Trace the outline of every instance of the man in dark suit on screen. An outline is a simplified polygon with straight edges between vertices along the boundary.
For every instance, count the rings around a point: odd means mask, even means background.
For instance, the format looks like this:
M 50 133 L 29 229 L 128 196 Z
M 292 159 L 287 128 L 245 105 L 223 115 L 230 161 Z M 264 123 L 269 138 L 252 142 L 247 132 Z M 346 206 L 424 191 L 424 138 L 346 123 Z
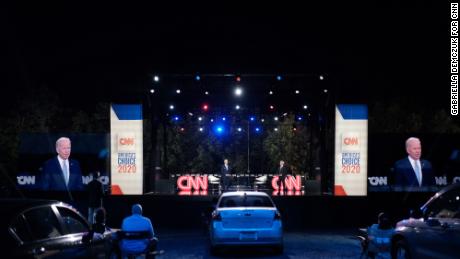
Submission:
M 412 188 L 416 187 L 426 187 L 435 186 L 435 179 L 431 163 L 428 160 L 420 159 L 422 153 L 421 142 L 418 138 L 412 137 L 406 140 L 406 151 L 409 156 L 396 162 L 394 166 L 394 185 L 398 187 L 408 187 Z
M 56 148 L 57 156 L 45 162 L 43 166 L 41 178 L 42 188 L 45 191 L 67 191 L 71 199 L 70 191 L 80 191 L 84 190 L 82 179 L 82 175 L 79 163 L 77 160 L 69 159 L 71 152 L 71 142 L 69 138 L 61 137 L 56 142 Z

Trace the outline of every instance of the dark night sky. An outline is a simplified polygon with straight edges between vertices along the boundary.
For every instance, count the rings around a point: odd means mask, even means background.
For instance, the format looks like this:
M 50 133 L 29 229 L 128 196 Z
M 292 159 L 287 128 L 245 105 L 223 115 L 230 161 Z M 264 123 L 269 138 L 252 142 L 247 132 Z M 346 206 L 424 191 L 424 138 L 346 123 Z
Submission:
M 27 5 L 8 6 L 1 11 L 2 35 L 2 77 L 5 90 L 18 93 L 40 86 L 47 86 L 70 102 L 82 100 L 122 100 L 122 96 L 140 96 L 151 83 L 151 75 L 155 73 L 170 75 L 175 74 L 280 74 L 327 75 L 327 82 L 313 87 L 330 87 L 339 101 L 369 102 L 375 99 L 401 95 L 423 103 L 429 101 L 448 108 L 449 89 L 449 3 L 419 3 L 408 4 L 394 3 L 340 3 L 308 4 L 277 2 L 251 4 L 228 1 L 222 4 L 168 3 L 151 3 L 147 5 L 123 4 L 95 4 L 87 5 L 40 2 Z

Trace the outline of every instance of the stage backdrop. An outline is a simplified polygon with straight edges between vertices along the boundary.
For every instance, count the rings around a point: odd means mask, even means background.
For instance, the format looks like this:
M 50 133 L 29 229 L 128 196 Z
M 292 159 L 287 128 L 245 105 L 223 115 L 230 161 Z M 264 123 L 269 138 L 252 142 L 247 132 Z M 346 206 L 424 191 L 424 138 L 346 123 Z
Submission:
M 366 105 L 352 105 L 338 104 L 336 108 L 335 133 L 335 182 L 334 195 L 339 196 L 354 196 L 367 195 L 367 166 L 368 132 L 368 111 Z
M 143 194 L 143 134 L 142 109 L 142 105 L 129 105 L 111 104 L 111 164 L 111 193 L 115 195 L 128 194 Z

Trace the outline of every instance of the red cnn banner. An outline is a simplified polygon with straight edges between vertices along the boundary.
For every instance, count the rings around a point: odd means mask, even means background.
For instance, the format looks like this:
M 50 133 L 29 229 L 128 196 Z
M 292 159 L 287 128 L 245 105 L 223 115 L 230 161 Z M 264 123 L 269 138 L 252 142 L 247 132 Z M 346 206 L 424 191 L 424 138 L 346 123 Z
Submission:
M 283 185 L 285 186 L 278 186 L 279 176 L 274 176 L 272 179 L 271 183 L 272 187 L 274 190 L 272 195 L 274 196 L 279 195 L 283 195 L 283 193 L 287 193 L 285 194 L 289 196 L 296 195 L 301 195 L 301 177 L 297 175 L 297 176 L 288 175 L 287 177 L 286 175 Z
M 208 177 L 206 176 L 197 176 L 183 175 L 185 176 L 180 176 L 177 180 L 177 186 L 179 190 L 179 195 L 207 195 L 208 189 Z

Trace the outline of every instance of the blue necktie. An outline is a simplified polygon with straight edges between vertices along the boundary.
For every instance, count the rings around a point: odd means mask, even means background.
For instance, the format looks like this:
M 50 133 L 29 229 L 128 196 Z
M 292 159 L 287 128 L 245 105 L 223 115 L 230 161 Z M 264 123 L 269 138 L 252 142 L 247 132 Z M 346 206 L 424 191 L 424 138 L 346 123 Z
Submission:
M 421 171 L 419 166 L 418 161 L 415 161 L 414 163 L 414 167 L 417 178 L 419 185 L 420 187 L 422 184 L 422 178 Z
M 67 167 L 67 160 L 64 160 L 63 163 L 62 170 L 63 172 L 66 185 L 68 185 L 69 177 L 69 175 Z

